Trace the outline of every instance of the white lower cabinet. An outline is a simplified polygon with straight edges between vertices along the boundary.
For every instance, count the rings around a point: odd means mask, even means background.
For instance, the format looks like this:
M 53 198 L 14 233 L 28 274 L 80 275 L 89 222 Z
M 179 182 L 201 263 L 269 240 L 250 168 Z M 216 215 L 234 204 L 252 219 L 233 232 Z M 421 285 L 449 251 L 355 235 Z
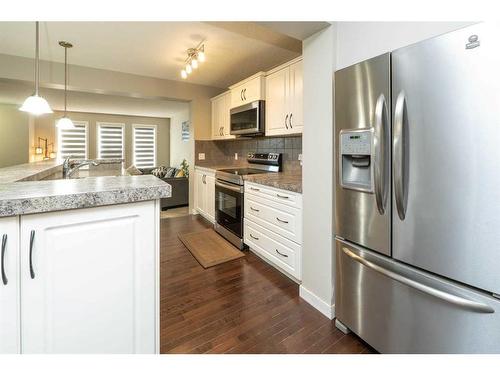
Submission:
M 147 201 L 120 205 L 27 215 L 0 220 L 2 233 L 6 227 L 9 234 L 7 253 L 9 286 L 14 289 L 6 294 L 4 289 L 0 289 L 1 306 L 0 323 L 0 352 L 43 353 L 108 353 L 131 354 L 136 353 L 153 354 L 158 352 L 159 314 L 158 310 L 159 256 L 159 202 Z M 9 326 L 4 323 L 9 318 Z
M 18 242 L 19 234 L 18 217 L 8 217 L 6 218 L 0 218 L 0 244 L 1 248 L 0 261 L 1 265 L 0 286 L 0 354 L 13 354 L 20 353 L 20 297 L 19 274 L 19 261 L 18 252 L 19 246 Z
M 195 167 L 195 207 L 197 212 L 213 223 L 215 220 L 215 171 L 205 168 Z
M 245 182 L 244 223 L 244 241 L 250 249 L 299 282 L 301 278 L 301 255 L 302 233 L 302 194 L 295 193 L 253 183 Z

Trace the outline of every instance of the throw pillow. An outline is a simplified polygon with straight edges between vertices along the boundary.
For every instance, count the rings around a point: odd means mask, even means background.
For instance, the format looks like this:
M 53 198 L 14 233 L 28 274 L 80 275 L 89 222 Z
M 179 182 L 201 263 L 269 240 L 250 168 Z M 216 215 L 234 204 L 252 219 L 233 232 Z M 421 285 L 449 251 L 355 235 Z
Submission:
M 181 169 L 179 169 L 175 175 L 176 178 L 181 177 L 185 177 L 185 174 L 183 170 Z
M 169 167 L 166 172 L 165 177 L 167 178 L 171 178 L 175 176 L 176 172 L 176 168 Z
M 126 172 L 130 175 L 134 176 L 136 175 L 140 175 L 144 174 L 134 165 L 132 165 L 126 169 Z
M 168 170 L 163 166 L 157 168 L 153 170 L 151 170 L 153 171 L 150 173 L 159 178 L 163 178 L 165 177 Z

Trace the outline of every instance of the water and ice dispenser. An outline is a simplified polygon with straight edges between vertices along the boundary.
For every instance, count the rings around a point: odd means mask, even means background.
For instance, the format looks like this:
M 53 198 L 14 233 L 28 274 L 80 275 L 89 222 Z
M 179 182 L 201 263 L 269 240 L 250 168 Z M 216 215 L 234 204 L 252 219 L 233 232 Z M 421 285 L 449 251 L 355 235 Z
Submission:
M 373 176 L 372 143 L 373 133 L 372 129 L 358 129 L 354 130 L 342 130 L 340 133 L 340 174 L 341 186 L 345 188 L 361 191 L 370 192 L 374 192 L 373 183 Z

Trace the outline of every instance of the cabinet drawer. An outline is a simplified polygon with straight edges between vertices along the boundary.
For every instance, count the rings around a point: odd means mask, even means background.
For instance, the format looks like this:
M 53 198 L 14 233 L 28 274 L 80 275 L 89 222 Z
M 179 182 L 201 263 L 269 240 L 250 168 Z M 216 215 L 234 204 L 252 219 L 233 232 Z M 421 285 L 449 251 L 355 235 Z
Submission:
M 268 260 L 273 264 L 298 280 L 301 280 L 301 267 L 300 263 L 301 255 L 301 246 L 284 238 L 245 218 L 244 223 L 244 241 L 250 248 L 261 256 Z
M 290 240 L 300 244 L 302 240 L 301 210 L 264 198 L 250 194 L 245 194 L 244 215 L 247 218 Z
M 256 196 L 265 198 L 286 205 L 297 208 L 302 208 L 302 196 L 301 194 L 274 188 L 250 182 L 245 182 L 245 194 L 248 193 L 252 194 Z

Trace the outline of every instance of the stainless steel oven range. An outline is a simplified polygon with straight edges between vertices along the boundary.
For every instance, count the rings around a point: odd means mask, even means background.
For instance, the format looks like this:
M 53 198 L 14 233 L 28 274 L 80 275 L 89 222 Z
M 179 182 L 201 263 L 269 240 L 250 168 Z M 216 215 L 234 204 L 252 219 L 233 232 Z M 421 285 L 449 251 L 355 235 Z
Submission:
M 244 249 L 243 237 L 244 193 L 244 176 L 247 175 L 280 172 L 282 164 L 282 155 L 279 153 L 248 153 L 247 160 L 250 166 L 245 168 L 221 169 L 216 171 L 215 194 L 215 220 L 214 229 L 225 238 L 240 249 Z

